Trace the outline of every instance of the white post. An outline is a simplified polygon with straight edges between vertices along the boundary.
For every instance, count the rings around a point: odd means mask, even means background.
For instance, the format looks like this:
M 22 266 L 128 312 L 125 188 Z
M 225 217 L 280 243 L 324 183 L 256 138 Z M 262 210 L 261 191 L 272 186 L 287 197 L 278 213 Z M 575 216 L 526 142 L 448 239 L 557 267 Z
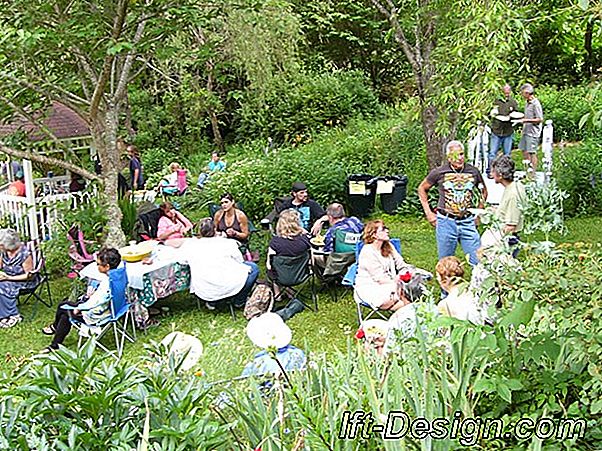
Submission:
M 24 180 L 26 193 L 25 197 L 28 208 L 27 212 L 29 229 L 29 239 L 36 239 L 40 238 L 39 234 L 37 216 L 36 200 L 35 195 L 33 179 L 32 165 L 30 160 L 24 159 L 23 164 Z
M 553 125 L 552 120 L 547 120 L 543 129 L 542 140 L 543 165 L 544 169 L 544 179 L 546 182 L 550 180 L 552 174 L 553 154 Z

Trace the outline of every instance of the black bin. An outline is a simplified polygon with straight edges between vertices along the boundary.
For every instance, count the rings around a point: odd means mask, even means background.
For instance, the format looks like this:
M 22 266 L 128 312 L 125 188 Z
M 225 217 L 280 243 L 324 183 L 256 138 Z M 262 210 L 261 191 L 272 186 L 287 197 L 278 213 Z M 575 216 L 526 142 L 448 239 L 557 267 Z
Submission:
M 349 215 L 361 218 L 367 217 L 370 214 L 374 207 L 376 192 L 376 181 L 373 176 L 366 174 L 353 174 L 347 177 L 347 186 Z
M 380 194 L 381 205 L 384 212 L 391 215 L 396 213 L 400 205 L 406 197 L 407 191 L 408 177 L 404 175 L 398 176 L 389 176 L 378 178 L 381 180 L 390 181 L 394 181 L 393 192 L 385 194 L 384 193 Z

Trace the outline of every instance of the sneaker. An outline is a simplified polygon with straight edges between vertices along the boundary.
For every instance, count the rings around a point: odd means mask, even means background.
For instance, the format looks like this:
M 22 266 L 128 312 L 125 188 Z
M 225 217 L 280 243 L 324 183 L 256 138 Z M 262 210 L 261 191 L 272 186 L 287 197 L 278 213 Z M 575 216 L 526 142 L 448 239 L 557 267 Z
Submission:
M 214 303 L 206 302 L 205 301 L 205 305 L 208 310 L 213 311 L 217 309 L 217 308 Z

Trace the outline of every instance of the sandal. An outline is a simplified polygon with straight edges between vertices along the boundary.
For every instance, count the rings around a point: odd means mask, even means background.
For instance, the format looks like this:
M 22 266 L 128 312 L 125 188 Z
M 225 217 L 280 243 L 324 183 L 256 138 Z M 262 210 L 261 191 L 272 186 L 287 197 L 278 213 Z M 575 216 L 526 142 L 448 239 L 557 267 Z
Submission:
M 0 322 L 0 328 L 11 328 L 13 327 L 22 321 L 22 319 L 23 319 L 21 315 L 16 315 L 6 318 L 2 319 Z
M 42 329 L 41 332 L 46 335 L 54 335 L 56 331 L 54 325 L 55 324 L 50 324 Z

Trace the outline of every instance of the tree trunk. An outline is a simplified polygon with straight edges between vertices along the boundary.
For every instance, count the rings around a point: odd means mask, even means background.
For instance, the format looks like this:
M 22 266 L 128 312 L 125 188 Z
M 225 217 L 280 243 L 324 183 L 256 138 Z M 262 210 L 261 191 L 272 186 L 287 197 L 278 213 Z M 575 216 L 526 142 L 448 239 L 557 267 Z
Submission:
M 433 169 L 439 166 L 443 163 L 443 148 L 445 137 L 440 136 L 436 131 L 436 125 L 438 114 L 435 106 L 431 105 L 421 107 L 421 115 L 423 132 L 425 139 L 427 159 L 429 169 Z
M 214 141 L 219 150 L 220 154 L 225 154 L 225 147 L 222 135 L 221 134 L 219 126 L 219 122 L 215 110 L 211 104 L 211 97 L 214 95 L 213 90 L 213 74 L 212 74 L 214 67 L 213 62 L 210 60 L 206 63 L 207 73 L 208 71 L 206 87 L 209 100 L 209 105 L 207 110 L 209 116 L 214 138 Z
M 121 168 L 121 164 L 120 157 L 116 142 L 117 138 L 118 118 L 118 113 L 115 108 L 108 108 L 106 112 L 93 119 L 91 129 L 94 144 L 98 152 L 102 169 L 101 175 L 103 182 L 102 202 L 106 208 L 107 218 L 105 241 L 105 245 L 118 248 L 125 244 L 126 238 L 121 227 L 122 213 L 118 201 L 118 174 Z
M 594 70 L 593 57 L 593 49 L 592 45 L 593 31 L 593 27 L 594 21 L 590 18 L 588 18 L 584 39 L 584 48 L 586 52 L 585 63 L 586 69 L 590 79 L 593 75 Z

